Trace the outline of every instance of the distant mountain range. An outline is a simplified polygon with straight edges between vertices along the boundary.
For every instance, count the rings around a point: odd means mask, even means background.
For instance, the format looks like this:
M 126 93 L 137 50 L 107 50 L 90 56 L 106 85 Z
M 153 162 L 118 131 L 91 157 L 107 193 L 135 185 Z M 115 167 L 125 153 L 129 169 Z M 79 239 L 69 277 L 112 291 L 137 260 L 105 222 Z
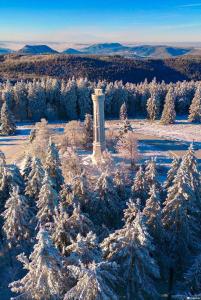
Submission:
M 68 48 L 62 52 L 59 52 L 53 49 L 46 45 L 26 45 L 21 49 L 15 52 L 9 49 L 4 48 L 0 48 L 0 54 L 4 54 L 15 53 L 25 55 L 30 55 L 53 54 L 58 54 L 81 55 L 120 55 L 124 57 L 131 58 L 140 58 L 138 59 L 147 58 L 166 58 L 182 56 L 187 55 L 201 55 L 201 48 L 185 47 L 178 47 L 159 45 L 148 45 L 130 46 L 126 46 L 119 43 L 100 43 L 98 44 L 94 44 L 90 46 L 79 49 Z

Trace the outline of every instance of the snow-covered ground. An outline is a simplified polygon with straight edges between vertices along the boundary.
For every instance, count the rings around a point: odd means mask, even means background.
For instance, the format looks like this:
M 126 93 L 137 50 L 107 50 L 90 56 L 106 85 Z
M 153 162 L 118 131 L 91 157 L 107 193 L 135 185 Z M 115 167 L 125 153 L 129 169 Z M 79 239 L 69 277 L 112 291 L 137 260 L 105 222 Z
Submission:
M 201 135 L 201 125 L 194 125 L 189 123 L 185 120 L 179 120 L 173 125 L 164 126 L 157 122 L 152 123 L 146 120 L 130 120 L 139 143 L 139 150 L 143 160 L 151 157 L 156 156 L 158 164 L 169 164 L 173 155 L 182 155 L 187 149 L 191 142 L 194 142 L 197 157 L 201 159 Z M 23 156 L 24 151 L 26 148 L 26 142 L 29 134 L 34 125 L 29 123 L 20 123 L 18 125 L 16 135 L 9 137 L 0 137 L 0 148 L 6 155 L 8 163 L 18 162 Z M 111 129 L 118 130 L 122 123 L 118 120 L 106 121 L 106 130 Z M 64 125 L 60 122 L 55 122 L 49 126 L 57 131 L 62 132 Z
M 134 127 L 138 133 L 144 133 L 158 136 L 166 139 L 170 139 L 183 141 L 192 142 L 200 142 L 201 144 L 201 125 L 197 124 L 192 124 L 185 120 L 184 121 L 178 120 L 175 124 L 171 125 L 161 125 L 159 121 L 154 122 L 150 122 L 146 120 L 140 120 L 136 121 L 132 121 L 132 123 Z

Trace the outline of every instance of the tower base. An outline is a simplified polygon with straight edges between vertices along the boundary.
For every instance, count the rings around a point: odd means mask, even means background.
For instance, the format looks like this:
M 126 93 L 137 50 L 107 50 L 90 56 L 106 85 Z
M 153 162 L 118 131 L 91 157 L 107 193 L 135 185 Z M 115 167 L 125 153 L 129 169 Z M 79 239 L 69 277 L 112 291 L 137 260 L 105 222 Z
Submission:
M 102 155 L 106 148 L 106 147 L 105 143 L 101 143 L 95 142 L 93 144 L 93 150 L 92 159 L 93 163 L 97 164 L 101 162 L 103 159 L 103 155 Z

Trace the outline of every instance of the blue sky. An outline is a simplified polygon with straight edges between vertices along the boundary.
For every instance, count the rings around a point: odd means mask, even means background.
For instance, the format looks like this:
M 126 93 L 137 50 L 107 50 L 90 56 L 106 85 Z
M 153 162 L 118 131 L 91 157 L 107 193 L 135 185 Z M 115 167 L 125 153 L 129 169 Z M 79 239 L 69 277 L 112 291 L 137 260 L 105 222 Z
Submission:
M 153 1 L 137 0 L 109 0 L 105 1 L 89 0 L 78 0 L 74 1 L 62 0 L 34 0 L 8 0 L 0 0 L 0 41 L 9 41 L 13 43 L 14 47 L 18 47 L 17 42 L 22 43 L 27 42 L 38 43 L 42 42 L 52 44 L 57 48 L 63 47 L 67 44 L 75 45 L 88 43 L 118 41 L 124 43 L 137 43 L 194 42 L 201 42 L 201 0 L 167 0 L 157 0 Z

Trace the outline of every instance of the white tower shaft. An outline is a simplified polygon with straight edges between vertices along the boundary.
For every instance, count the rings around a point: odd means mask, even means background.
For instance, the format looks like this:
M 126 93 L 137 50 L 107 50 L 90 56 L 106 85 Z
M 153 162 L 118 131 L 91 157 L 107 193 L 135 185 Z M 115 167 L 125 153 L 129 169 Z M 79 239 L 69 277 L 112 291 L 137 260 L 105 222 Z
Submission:
M 100 160 L 102 156 L 102 152 L 105 151 L 106 146 L 105 141 L 105 131 L 104 108 L 105 96 L 101 89 L 95 89 L 95 91 L 93 95 L 92 93 L 93 107 L 93 111 L 94 133 L 93 152 L 93 157 L 96 162 Z

